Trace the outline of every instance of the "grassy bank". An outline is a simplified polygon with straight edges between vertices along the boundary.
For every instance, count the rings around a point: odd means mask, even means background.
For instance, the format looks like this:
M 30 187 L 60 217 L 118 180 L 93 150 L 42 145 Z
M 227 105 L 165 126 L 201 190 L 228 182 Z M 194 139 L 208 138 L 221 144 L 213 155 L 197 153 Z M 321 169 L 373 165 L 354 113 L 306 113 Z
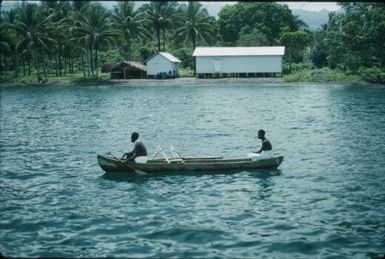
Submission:
M 185 78 L 194 77 L 194 71 L 192 69 L 188 68 L 181 68 L 180 71 L 180 77 Z
M 305 69 L 296 71 L 286 75 L 284 75 L 284 81 L 287 82 L 364 82 L 360 75 L 356 74 L 355 75 L 351 74 L 349 75 L 337 70 L 333 70 L 328 68 L 323 68 L 321 69 Z
M 36 73 L 31 73 L 31 75 L 19 75 L 16 79 L 13 72 L 10 72 L 1 74 L 0 83 L 11 83 L 25 85 L 42 85 L 46 84 L 65 83 L 63 84 L 72 83 L 78 83 L 80 84 L 95 81 L 107 82 L 110 78 L 110 73 L 100 73 L 98 78 L 90 77 L 85 78 L 82 72 L 75 73 L 71 74 L 67 74 L 66 76 L 58 76 L 50 74 L 43 78 L 41 82 L 38 81 Z
M 62 83 L 66 84 L 68 83 L 81 84 L 85 84 L 99 82 L 105 83 L 112 82 L 110 79 L 110 73 L 103 73 L 99 72 L 99 77 L 84 77 L 83 72 L 67 73 L 66 76 L 57 76 L 53 74 L 49 74 L 43 78 L 42 82 L 39 82 L 36 72 L 32 69 L 30 76 L 29 74 L 24 75 L 21 73 L 16 77 L 13 71 L 2 72 L 0 75 L 0 83 L 14 84 L 29 85 L 36 85 L 49 84 Z M 194 77 L 194 73 L 192 69 L 188 68 L 180 68 L 180 76 L 183 78 L 189 78 Z
M 383 83 L 383 79 L 385 76 L 382 71 L 365 71 L 355 74 L 347 74 L 340 71 L 327 68 L 317 69 L 303 68 L 284 75 L 283 80 L 285 82 L 360 82 Z M 13 71 L 6 73 L 2 73 L 0 80 L 0 83 L 10 84 L 33 85 L 67 84 L 80 84 L 82 85 L 99 83 L 102 84 L 116 83 L 116 80 L 110 80 L 110 73 L 99 73 L 99 78 L 91 77 L 87 77 L 85 78 L 82 72 L 75 73 L 60 77 L 53 75 L 49 75 L 40 82 L 38 82 L 36 73 L 31 73 L 31 75 L 20 76 L 15 79 Z M 180 71 L 181 78 L 194 78 L 193 70 L 189 69 L 182 69 Z

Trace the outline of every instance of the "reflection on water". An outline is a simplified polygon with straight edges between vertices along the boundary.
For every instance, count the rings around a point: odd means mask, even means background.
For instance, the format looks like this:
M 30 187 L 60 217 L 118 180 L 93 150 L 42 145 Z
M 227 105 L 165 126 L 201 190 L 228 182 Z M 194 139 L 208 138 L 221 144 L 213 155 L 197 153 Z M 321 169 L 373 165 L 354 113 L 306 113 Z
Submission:
M 121 85 L 80 87 L 74 86 L 36 88 L 1 88 L 0 233 L 0 250 L 3 255 L 15 257 L 226 257 L 232 258 L 269 257 L 277 258 L 380 257 L 384 252 L 385 162 L 383 155 L 385 151 L 385 88 L 359 85 L 305 85 L 256 84 L 251 81 L 200 80 L 189 82 L 178 80 L 135 84 L 129 82 Z M 130 133 L 137 130 L 151 155 L 159 143 L 166 147 L 173 144 L 183 156 L 222 156 L 226 158 L 240 158 L 259 148 L 260 142 L 255 136 L 259 128 L 265 129 L 276 153 L 286 156 L 278 170 L 262 170 L 237 172 L 173 173 L 150 175 L 105 174 L 97 164 L 95 155 L 110 152 L 117 156 L 132 149 Z
M 192 171 L 182 172 L 169 172 L 149 173 L 145 174 L 127 173 L 122 172 L 120 173 L 105 173 L 100 177 L 107 180 L 122 182 L 134 182 L 138 183 L 139 182 L 148 180 L 161 179 L 168 176 L 171 177 L 173 176 L 178 177 L 182 176 L 189 177 L 199 177 L 203 175 L 213 175 L 215 174 L 220 176 L 224 176 L 234 174 L 247 174 L 248 177 L 251 177 L 263 179 L 268 178 L 272 176 L 277 176 L 281 174 L 281 171 L 278 169 L 256 169 L 258 170 L 246 171 L 241 172 L 238 170 L 214 171 L 215 172 L 206 171 L 208 172 L 202 171 L 196 172 Z

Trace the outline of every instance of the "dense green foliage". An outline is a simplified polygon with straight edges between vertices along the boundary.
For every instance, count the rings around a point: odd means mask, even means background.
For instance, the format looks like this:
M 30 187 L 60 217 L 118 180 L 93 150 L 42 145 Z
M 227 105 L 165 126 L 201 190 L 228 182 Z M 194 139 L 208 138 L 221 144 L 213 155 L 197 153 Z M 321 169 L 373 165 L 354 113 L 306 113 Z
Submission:
M 298 61 L 302 61 L 303 56 L 305 48 L 310 45 L 310 40 L 309 36 L 306 32 L 300 31 L 297 31 L 293 32 L 284 32 L 280 37 L 280 43 L 286 47 L 286 55 L 288 56 L 288 60 L 290 65 L 290 69 L 291 71 L 293 59 L 297 59 Z
M 338 74 L 342 73 L 360 75 L 364 80 L 372 82 L 385 82 L 385 9 L 383 3 L 342 3 L 343 13 L 330 13 L 328 23 L 313 32 L 297 17 L 293 15 L 287 6 L 272 2 L 242 2 L 232 5 L 226 5 L 220 12 L 216 21 L 199 2 L 149 2 L 138 7 L 136 2 L 118 2 L 111 11 L 107 9 L 99 3 L 76 0 L 71 2 L 61 1 L 43 1 L 39 3 L 22 2 L 10 11 L 1 12 L 0 33 L 0 76 L 2 81 L 13 80 L 34 76 L 39 82 L 49 77 L 72 77 L 80 74 L 84 77 L 100 77 L 99 72 L 103 63 L 130 60 L 142 62 L 158 51 L 168 51 L 182 60 L 182 66 L 186 75 L 195 68 L 192 53 L 196 46 L 286 46 L 285 61 L 285 73 L 299 73 L 299 66 L 309 70 L 311 66 L 300 64 L 312 64 L 317 68 L 327 67 L 338 70 Z
M 144 26 L 146 22 L 145 16 L 143 12 L 134 12 L 134 2 L 118 2 L 117 6 L 115 6 L 113 16 L 113 21 L 115 22 L 115 26 L 118 30 L 120 34 L 118 38 L 120 42 L 118 42 L 121 47 L 123 54 L 125 60 L 132 60 L 132 56 L 131 49 L 133 40 L 139 40 L 151 37 L 146 27 Z
M 333 12 L 329 14 L 329 21 L 320 29 L 315 32 L 315 46 L 319 52 L 317 53 L 326 57 L 326 65 L 333 69 L 338 69 L 349 74 L 359 74 L 365 81 L 385 83 L 385 4 L 380 2 L 356 2 L 352 3 L 341 3 L 344 12 L 340 14 Z
M 288 7 L 276 3 L 260 2 L 253 3 L 241 2 L 234 5 L 227 5 L 219 12 L 218 29 L 225 45 L 231 46 L 235 46 L 240 37 L 240 33 L 245 34 L 245 27 L 254 28 L 248 33 L 259 34 L 266 37 L 265 45 L 275 45 L 280 44 L 279 37 L 282 32 L 288 31 L 293 32 L 299 30 L 302 22 L 294 16 L 292 14 Z

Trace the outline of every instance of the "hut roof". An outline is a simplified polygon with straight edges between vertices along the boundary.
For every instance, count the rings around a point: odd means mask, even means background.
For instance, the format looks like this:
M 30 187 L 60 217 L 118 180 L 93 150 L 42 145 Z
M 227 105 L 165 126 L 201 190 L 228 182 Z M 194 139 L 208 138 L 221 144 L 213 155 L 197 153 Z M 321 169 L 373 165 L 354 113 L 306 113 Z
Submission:
M 102 73 L 107 73 L 111 72 L 112 67 L 113 67 L 117 64 L 112 62 L 111 62 L 107 62 L 103 64 L 102 67 Z
M 171 54 L 167 52 L 159 52 L 154 54 L 148 58 L 147 59 L 145 62 L 146 63 L 151 59 L 154 57 L 159 54 L 160 55 L 164 57 L 168 60 L 174 63 L 181 63 L 181 61 L 177 58 Z
M 126 68 L 128 67 L 133 70 L 140 70 L 145 71 L 147 70 L 146 66 L 138 62 L 128 61 L 125 61 L 118 63 L 114 65 L 111 69 L 118 67 L 122 69 L 122 68 Z
M 172 62 L 177 63 L 181 63 L 181 61 L 177 58 L 171 54 L 167 52 L 159 52 L 159 54 L 160 54 Z
M 130 67 L 130 69 L 137 70 L 147 71 L 147 67 L 144 65 L 138 62 L 130 61 L 124 61 L 119 63 L 114 66 L 113 67 L 113 68 L 118 67 L 123 68 Z

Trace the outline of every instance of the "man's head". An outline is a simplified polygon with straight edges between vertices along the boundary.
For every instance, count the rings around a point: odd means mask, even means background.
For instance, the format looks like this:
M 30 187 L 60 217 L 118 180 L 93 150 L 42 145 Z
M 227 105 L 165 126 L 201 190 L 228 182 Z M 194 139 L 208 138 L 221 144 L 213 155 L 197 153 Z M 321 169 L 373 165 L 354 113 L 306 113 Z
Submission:
M 265 131 L 262 129 L 261 128 L 258 132 L 258 138 L 260 139 L 264 139 L 265 137 Z
M 139 137 L 139 134 L 137 132 L 133 132 L 131 135 L 131 140 L 133 144 Z

